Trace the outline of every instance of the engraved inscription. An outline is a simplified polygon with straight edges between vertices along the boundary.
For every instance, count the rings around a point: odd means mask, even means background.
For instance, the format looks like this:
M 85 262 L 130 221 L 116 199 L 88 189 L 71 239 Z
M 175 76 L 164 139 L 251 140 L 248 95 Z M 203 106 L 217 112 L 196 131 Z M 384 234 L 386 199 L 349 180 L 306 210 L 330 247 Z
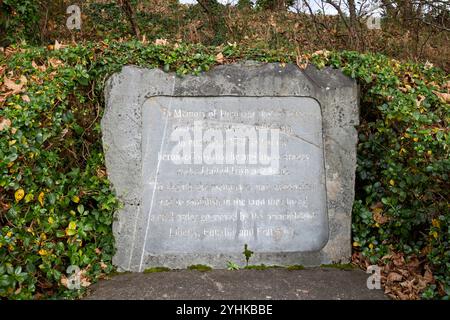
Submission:
M 287 252 L 320 250 L 328 239 L 328 219 L 327 215 L 322 134 L 322 120 L 320 106 L 314 99 L 302 97 L 160 97 L 156 96 L 147 100 L 143 107 L 142 176 L 144 188 L 142 210 L 147 213 L 145 246 L 146 254 L 179 253 L 229 253 L 241 251 L 245 242 L 252 250 L 260 252 Z

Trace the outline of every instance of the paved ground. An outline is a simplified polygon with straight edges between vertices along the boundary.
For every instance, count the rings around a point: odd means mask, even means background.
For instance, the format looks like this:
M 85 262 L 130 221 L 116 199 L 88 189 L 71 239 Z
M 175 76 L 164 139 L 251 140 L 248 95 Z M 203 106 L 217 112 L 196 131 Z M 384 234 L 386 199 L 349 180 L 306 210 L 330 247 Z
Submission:
M 388 299 L 381 290 L 369 290 L 366 286 L 367 274 L 360 270 L 342 270 L 331 268 L 316 268 L 301 270 L 288 270 L 279 268 L 264 270 L 238 270 L 234 271 L 218 270 L 204 272 L 184 270 L 146 274 L 138 273 L 128 273 L 115 276 L 108 280 L 103 280 L 92 286 L 90 295 L 85 299 L 145 299 L 161 299 L 204 300 L 208 299 L 247 300 L 259 299 L 292 300 L 301 300 L 324 299 L 330 300 L 357 299 L 373 300 Z

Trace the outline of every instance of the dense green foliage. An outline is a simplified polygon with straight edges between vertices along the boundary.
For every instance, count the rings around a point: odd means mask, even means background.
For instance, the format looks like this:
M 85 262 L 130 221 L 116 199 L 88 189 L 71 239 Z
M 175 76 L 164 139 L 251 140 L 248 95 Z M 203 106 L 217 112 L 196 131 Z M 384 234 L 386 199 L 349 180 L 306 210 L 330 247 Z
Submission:
M 17 37 L 26 38 L 29 40 L 36 40 L 37 32 L 31 32 L 39 22 L 41 15 L 40 5 L 45 1 L 27 0 L 3 0 L 0 4 L 0 40 L 6 40 L 9 42 L 15 42 Z
M 361 124 L 359 130 L 357 189 L 353 221 L 354 247 L 375 262 L 388 252 L 390 248 L 426 257 L 439 283 L 426 289 L 426 298 L 449 295 L 450 281 L 450 226 L 448 173 L 450 168 L 448 156 L 450 111 L 448 105 L 435 94 L 447 90 L 448 75 L 430 66 L 396 62 L 384 56 L 351 52 L 323 52 L 297 57 L 295 53 L 231 45 L 216 47 L 182 44 L 162 46 L 137 42 L 105 42 L 89 43 L 56 50 L 23 46 L 0 59 L 0 296 L 16 299 L 48 297 L 73 297 L 77 292 L 65 289 L 66 270 L 69 265 L 77 265 L 81 268 L 85 284 L 113 270 L 111 259 L 114 252 L 112 230 L 113 212 L 119 205 L 111 191 L 105 172 L 99 122 L 103 108 L 103 87 L 106 77 L 128 63 L 174 71 L 181 75 L 206 71 L 217 63 L 217 54 L 221 52 L 226 62 L 248 59 L 270 62 L 311 62 L 320 68 L 327 66 L 338 67 L 361 84 Z

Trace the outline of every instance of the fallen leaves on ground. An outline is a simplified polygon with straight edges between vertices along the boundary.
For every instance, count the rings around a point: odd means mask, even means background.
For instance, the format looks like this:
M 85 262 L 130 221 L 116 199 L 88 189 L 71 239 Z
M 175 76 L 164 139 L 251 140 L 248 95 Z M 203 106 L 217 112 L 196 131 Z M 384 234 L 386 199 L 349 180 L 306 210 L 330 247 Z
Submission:
M 392 252 L 381 259 L 378 265 L 381 269 L 381 283 L 386 295 L 393 299 L 400 300 L 417 300 L 421 299 L 422 292 L 426 289 L 428 285 L 436 283 L 431 268 L 425 263 L 425 259 L 421 260 L 415 255 L 405 258 L 404 253 Z M 352 256 L 352 262 L 360 267 L 365 271 L 371 263 L 359 252 L 355 252 Z
M 16 79 L 10 78 L 5 75 L 3 78 L 3 85 L 0 86 L 0 103 L 1 103 L 5 102 L 8 97 L 12 95 L 18 94 L 24 91 L 25 91 L 25 87 L 28 81 L 26 77 L 24 76 L 19 77 L 21 78 Z
M 67 288 L 73 288 L 73 286 L 77 286 L 78 284 L 82 287 L 87 287 L 91 285 L 91 280 L 87 275 L 88 269 L 89 271 L 90 266 L 89 266 L 84 269 L 77 271 L 79 272 L 74 272 L 71 276 L 67 277 L 65 275 L 61 275 L 61 278 L 60 283 Z
M 10 95 L 13 95 L 21 92 L 24 90 L 24 86 L 27 84 L 27 80 L 25 76 L 21 76 L 19 80 L 18 78 L 19 83 L 16 83 L 16 80 L 9 79 L 9 78 L 5 76 L 4 79 L 4 85 Z

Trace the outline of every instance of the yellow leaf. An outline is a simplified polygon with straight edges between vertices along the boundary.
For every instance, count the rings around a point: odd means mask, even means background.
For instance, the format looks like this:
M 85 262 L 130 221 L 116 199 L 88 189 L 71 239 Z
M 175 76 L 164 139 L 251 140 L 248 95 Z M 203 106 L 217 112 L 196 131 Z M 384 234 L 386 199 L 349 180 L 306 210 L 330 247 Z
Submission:
M 16 202 L 18 202 L 24 198 L 25 193 L 23 189 L 18 189 L 15 193 L 15 198 Z
M 44 196 L 45 196 L 44 192 L 41 192 L 38 196 L 38 200 L 42 207 L 43 205 L 44 207 Z
M 72 197 L 72 201 L 75 203 L 79 203 L 80 199 L 79 197 L 75 195 L 75 196 Z
M 358 247 L 361 245 L 359 243 L 355 241 L 354 243 L 353 241 L 353 247 Z
M 13 237 L 12 236 L 12 232 L 10 231 L 5 235 L 9 238 Z
M 68 228 L 71 230 L 75 230 L 77 226 L 76 223 L 77 222 L 71 221 L 69 224 Z
M 374 247 L 374 246 L 371 242 L 369 245 L 370 250 L 371 249 L 375 248 Z
M 413 142 L 418 142 L 419 139 L 416 137 L 412 139 L 415 141 Z
M 45 249 L 41 249 L 38 251 L 39 255 L 44 256 L 48 254 L 48 253 Z
M 393 186 L 395 185 L 395 182 L 392 178 L 389 182 L 390 185 Z
M 33 200 L 34 199 L 34 195 L 30 193 L 26 195 L 25 198 L 25 202 L 27 203 Z
M 73 229 L 66 228 L 65 232 L 67 236 L 71 236 L 76 234 L 76 230 L 71 230 Z
M 49 217 L 48 220 L 49 224 L 53 224 L 54 223 L 54 219 L 51 217 Z
M 432 223 L 433 227 L 440 228 L 440 221 L 436 219 L 432 219 Z
M 10 141 L 9 142 L 9 146 L 11 146 L 15 144 L 16 142 L 16 140 L 12 140 Z

